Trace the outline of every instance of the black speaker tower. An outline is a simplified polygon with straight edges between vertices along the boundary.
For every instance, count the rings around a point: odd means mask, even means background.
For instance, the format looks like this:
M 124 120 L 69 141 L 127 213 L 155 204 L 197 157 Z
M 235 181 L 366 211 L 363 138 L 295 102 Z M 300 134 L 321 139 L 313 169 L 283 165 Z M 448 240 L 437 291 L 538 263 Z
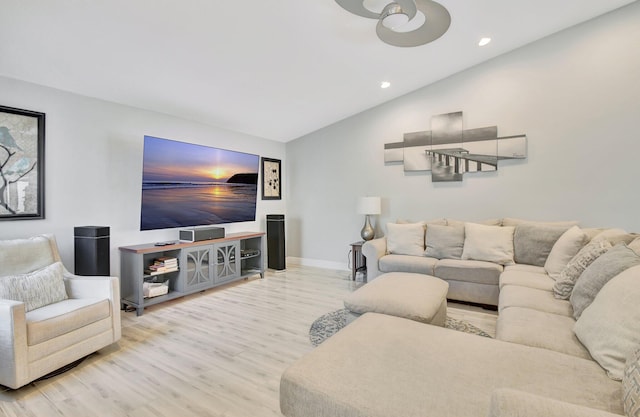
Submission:
M 284 215 L 276 214 L 266 215 L 267 231 L 268 269 L 281 270 L 286 269 L 285 238 L 285 222 Z
M 75 274 L 85 276 L 110 276 L 110 250 L 109 227 L 101 226 L 82 226 L 80 227 L 74 227 Z

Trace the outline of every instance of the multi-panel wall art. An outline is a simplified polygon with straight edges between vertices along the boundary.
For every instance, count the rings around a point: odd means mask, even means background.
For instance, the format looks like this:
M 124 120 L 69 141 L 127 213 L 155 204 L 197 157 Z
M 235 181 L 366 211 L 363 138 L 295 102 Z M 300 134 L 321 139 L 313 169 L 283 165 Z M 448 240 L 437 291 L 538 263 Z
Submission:
M 525 135 L 498 137 L 496 126 L 470 129 L 463 129 L 462 112 L 455 112 L 431 117 L 431 131 L 405 133 L 403 142 L 388 143 L 384 145 L 385 152 L 384 156 L 385 164 L 392 163 L 403 163 L 405 172 L 412 172 L 431 171 L 432 182 L 462 181 L 463 174 L 467 172 L 475 172 L 494 171 L 498 169 L 498 161 L 508 159 L 525 159 L 527 155 L 527 139 Z

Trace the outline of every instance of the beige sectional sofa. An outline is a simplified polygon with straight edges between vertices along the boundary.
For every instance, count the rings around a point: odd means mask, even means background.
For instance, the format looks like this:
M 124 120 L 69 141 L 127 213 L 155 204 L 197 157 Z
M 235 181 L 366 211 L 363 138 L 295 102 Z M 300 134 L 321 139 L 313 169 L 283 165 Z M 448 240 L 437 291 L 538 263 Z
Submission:
M 367 263 L 370 269 L 374 258 L 379 262 L 370 279 L 394 266 L 402 271 L 427 273 L 449 281 L 459 281 L 467 301 L 490 304 L 485 296 L 492 293 L 483 286 L 494 286 L 498 316 L 496 339 L 489 339 L 396 317 L 372 313 L 366 313 L 287 369 L 281 379 L 281 410 L 286 417 L 319 416 L 543 416 L 579 416 L 640 415 L 640 353 L 640 309 L 636 306 L 640 295 L 640 241 L 637 236 L 615 229 L 582 229 L 570 223 L 558 224 L 519 222 L 522 226 L 506 226 L 513 237 L 513 257 L 539 265 L 513 262 L 499 263 L 473 259 L 480 252 L 463 251 L 465 259 L 452 259 L 443 267 L 460 267 L 448 276 L 438 265 L 442 259 L 416 260 L 419 255 L 385 253 L 375 258 L 372 249 L 379 250 L 382 240 L 370 241 Z M 485 274 L 483 282 L 470 276 L 492 270 L 484 262 L 499 266 L 494 284 Z M 474 224 L 470 227 L 472 240 L 477 237 L 478 228 Z M 391 252 L 399 247 L 391 235 Z M 473 288 L 480 288 L 480 296 L 474 296 Z M 432 264 L 431 269 L 419 270 L 427 264 Z M 504 227 L 501 223 L 484 226 Z M 524 238 L 524 231 L 535 234 Z M 425 237 L 429 236 L 427 223 Z
M 534 267 L 543 267 L 554 244 L 565 231 L 578 223 L 574 221 L 552 222 L 537 222 L 511 218 L 489 220 L 479 223 L 471 223 L 448 219 L 442 219 L 415 223 L 401 222 L 387 224 L 387 236 L 368 241 L 363 245 L 362 252 L 366 258 L 367 280 L 371 281 L 381 274 L 388 272 L 408 272 L 421 273 L 438 277 L 449 283 L 449 299 L 498 306 L 500 275 L 506 271 L 539 271 Z M 589 239 L 605 230 L 591 228 L 583 230 Z M 475 236 L 474 245 L 469 245 L 468 229 L 471 225 Z M 511 248 L 500 247 L 500 239 L 510 242 Z M 624 234 L 619 230 L 614 228 L 615 234 Z M 495 234 L 495 229 L 504 232 Z M 495 243 L 494 247 L 486 246 Z

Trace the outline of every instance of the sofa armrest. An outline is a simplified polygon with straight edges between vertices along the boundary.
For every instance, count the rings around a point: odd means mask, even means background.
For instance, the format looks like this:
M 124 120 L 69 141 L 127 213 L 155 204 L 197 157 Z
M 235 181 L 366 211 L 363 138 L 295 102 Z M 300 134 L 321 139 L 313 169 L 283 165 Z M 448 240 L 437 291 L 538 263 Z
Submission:
M 22 302 L 4 299 L 0 299 L 0 359 L 0 384 L 14 388 L 19 387 L 17 381 L 25 379 L 28 375 L 28 370 L 26 366 L 28 362 L 27 353 L 27 341 L 26 318 L 25 306 Z
M 379 267 L 379 259 L 386 254 L 386 250 L 387 246 L 385 237 L 380 237 L 382 238 L 373 239 L 364 243 L 362 247 L 362 254 L 366 257 L 367 277 L 367 281 L 371 281 L 381 274 Z
M 503 388 L 494 390 L 492 395 L 488 417 L 620 417 L 619 415 L 600 410 L 577 405 L 512 389 Z
M 110 300 L 113 316 L 114 341 L 120 340 L 121 335 L 121 330 L 120 307 L 121 307 L 119 278 L 108 276 L 79 276 L 66 272 L 64 278 L 67 294 L 71 298 L 106 298 Z

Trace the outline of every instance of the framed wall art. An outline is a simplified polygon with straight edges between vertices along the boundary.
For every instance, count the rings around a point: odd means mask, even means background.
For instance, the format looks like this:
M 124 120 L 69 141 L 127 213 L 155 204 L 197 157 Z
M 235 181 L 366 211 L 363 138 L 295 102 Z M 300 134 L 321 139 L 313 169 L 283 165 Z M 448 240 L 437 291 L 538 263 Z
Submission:
M 277 159 L 262 157 L 262 200 L 281 200 L 281 161 Z
M 0 220 L 44 219 L 44 163 L 45 113 L 0 106 Z

